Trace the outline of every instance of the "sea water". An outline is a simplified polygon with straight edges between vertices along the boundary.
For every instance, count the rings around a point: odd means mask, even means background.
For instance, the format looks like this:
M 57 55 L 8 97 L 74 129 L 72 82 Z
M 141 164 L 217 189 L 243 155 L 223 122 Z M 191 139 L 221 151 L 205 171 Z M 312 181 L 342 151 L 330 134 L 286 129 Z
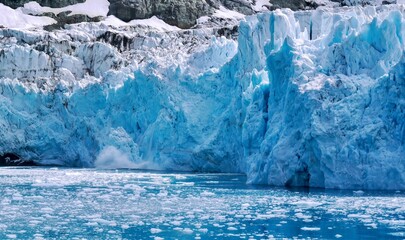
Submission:
M 294 239 L 313 238 L 324 239 L 405 239 L 405 192 L 378 192 L 289 189 L 245 185 L 245 175 L 229 174 L 202 174 L 155 172 L 123 170 L 68 169 L 60 168 L 0 168 L 0 239 L 275 239 L 283 238 Z

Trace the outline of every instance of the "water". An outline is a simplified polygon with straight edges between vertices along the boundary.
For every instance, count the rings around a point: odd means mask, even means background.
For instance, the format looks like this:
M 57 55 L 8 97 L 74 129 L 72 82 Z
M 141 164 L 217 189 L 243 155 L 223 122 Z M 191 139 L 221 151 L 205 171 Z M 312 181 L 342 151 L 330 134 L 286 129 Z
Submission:
M 46 168 L 0 168 L 0 239 L 14 238 L 21 239 L 267 239 L 271 238 L 368 239 L 405 239 L 405 194 L 401 192 L 318 191 L 293 190 L 265 187 L 253 187 L 245 184 L 245 176 L 224 174 L 197 174 L 146 172 L 123 170 L 65 169 Z

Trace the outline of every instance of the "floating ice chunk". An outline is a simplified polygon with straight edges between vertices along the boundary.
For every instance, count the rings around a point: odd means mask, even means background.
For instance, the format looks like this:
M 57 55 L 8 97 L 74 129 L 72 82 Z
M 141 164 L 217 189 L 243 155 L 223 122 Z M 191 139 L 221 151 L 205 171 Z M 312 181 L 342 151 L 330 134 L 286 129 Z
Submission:
M 360 190 L 356 190 L 358 191 L 353 191 L 353 194 L 357 196 L 361 196 L 364 195 L 364 191 Z
M 245 209 L 250 207 L 250 204 L 248 203 L 243 203 L 241 206 L 242 209 Z
M 55 210 L 49 207 L 44 207 L 46 208 L 41 208 L 40 211 L 44 213 L 53 213 L 54 211 Z
M 97 222 L 90 222 L 83 224 L 86 226 L 92 227 L 95 227 L 99 225 Z
M 200 195 L 206 197 L 216 196 L 215 195 L 215 193 L 208 191 L 203 191 L 203 193 L 202 191 Z
M 303 200 L 301 201 L 294 202 L 291 204 L 298 206 L 296 207 L 307 208 L 312 208 L 317 207 L 323 204 L 321 202 L 317 202 L 309 200 L 305 201 Z
M 301 230 L 306 231 L 319 231 L 322 229 L 318 227 L 302 227 Z
M 192 234 L 194 231 L 192 229 L 188 228 L 184 228 L 182 231 L 183 233 L 188 234 Z
M 306 215 L 300 212 L 298 213 L 297 213 L 294 215 L 298 218 L 303 219 L 309 219 L 313 216 L 309 215 Z
M 389 233 L 390 235 L 398 237 L 405 237 L 405 232 L 392 232 L 394 233 Z
M 150 231 L 152 234 L 156 234 L 162 232 L 162 230 L 158 228 L 151 228 Z
M 172 221 L 171 224 L 175 226 L 180 226 L 182 223 L 182 221 Z

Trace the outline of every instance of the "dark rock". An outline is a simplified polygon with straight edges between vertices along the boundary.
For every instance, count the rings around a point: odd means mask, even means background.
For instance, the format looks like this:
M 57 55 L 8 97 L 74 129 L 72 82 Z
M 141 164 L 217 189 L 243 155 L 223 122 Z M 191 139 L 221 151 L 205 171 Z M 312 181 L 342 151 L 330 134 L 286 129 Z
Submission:
M 243 0 L 220 0 L 221 4 L 227 8 L 241 13 L 246 15 L 250 15 L 255 13 L 255 11 L 251 8 L 250 4 Z
M 382 4 L 384 5 L 395 4 L 398 2 L 395 0 L 383 0 Z
M 149 18 L 153 16 L 156 16 L 169 24 L 177 26 L 181 28 L 189 28 L 196 24 L 196 19 L 202 16 L 213 14 L 213 8 L 203 0 L 147 0 L 149 1 L 141 0 L 110 0 L 110 4 L 109 15 L 114 15 L 120 19 L 127 22 L 134 19 L 142 19 Z
M 273 10 L 281 8 L 289 8 L 294 11 L 301 10 L 316 9 L 318 6 L 319 5 L 312 1 L 308 1 L 304 0 L 305 1 L 299 0 L 274 0 L 270 1 L 272 4 L 272 5 L 269 9 L 269 10 Z
M 221 5 L 231 10 L 239 12 L 246 15 L 250 15 L 256 13 L 249 2 L 245 0 L 109 0 L 110 4 L 108 15 L 113 15 L 126 22 L 136 19 L 144 19 L 156 16 L 171 25 L 177 26 L 181 28 L 190 28 L 196 25 L 196 20 L 203 16 L 211 16 Z M 319 5 L 312 0 L 270 0 L 271 6 L 267 6 L 269 10 L 273 10 L 281 8 L 289 8 L 295 11 L 313 9 L 317 8 Z M 60 29 L 66 24 L 99 20 L 81 15 L 69 16 L 64 15 L 50 16 L 56 19 L 59 23 L 46 27 L 47 30 Z M 85 0 L 36 0 L 41 5 L 57 8 L 79 3 L 85 2 Z M 13 8 L 21 7 L 26 3 L 33 0 L 0 0 L 0 2 Z M 339 0 L 330 0 L 339 3 L 342 7 L 351 1 Z M 358 4 L 365 5 L 371 4 L 370 0 L 364 0 Z M 384 4 L 396 3 L 396 0 L 384 0 Z
M 195 25 L 197 19 L 203 16 L 211 15 L 222 5 L 231 10 L 239 12 L 246 15 L 254 14 L 255 12 L 247 1 L 241 0 L 160 0 L 110 0 L 110 4 L 109 15 L 114 15 L 120 19 L 127 22 L 136 19 L 144 19 L 156 16 L 165 21 L 166 23 L 177 26 L 181 28 L 189 28 Z M 274 5 L 270 9 L 285 8 L 290 8 L 294 10 L 312 9 L 318 6 L 310 0 L 273 0 L 270 2 Z
M 223 36 L 230 39 L 236 39 L 238 35 L 238 29 L 239 31 L 238 25 L 234 25 L 236 26 L 225 27 L 218 29 L 216 33 L 217 36 Z
M 133 41 L 132 39 L 121 33 L 109 31 L 106 31 L 106 32 L 98 37 L 97 40 L 98 41 L 107 43 L 115 47 L 116 49 L 120 51 L 120 52 L 129 50 Z
M 24 160 L 22 159 L 17 155 L 13 153 L 6 153 L 2 155 L 0 155 L 0 166 L 37 166 L 37 165 L 34 161 L 28 160 Z
M 309 170 L 307 164 L 303 163 L 300 169 L 296 170 L 295 174 L 285 183 L 285 187 L 309 187 L 309 183 L 310 181 L 311 175 L 309 172 Z
M 84 22 L 98 22 L 102 20 L 102 17 L 96 17 L 92 18 L 87 16 L 88 15 L 83 15 L 77 14 L 70 16 L 68 15 L 72 12 L 68 11 L 67 12 L 63 12 L 56 15 L 53 13 L 44 13 L 43 16 L 46 16 L 54 18 L 57 22 L 57 23 L 50 25 L 44 27 L 45 30 L 50 31 L 63 28 L 66 24 L 72 24 Z
M 177 26 L 181 28 L 190 28 L 196 25 L 196 20 L 203 16 L 211 16 L 221 5 L 231 10 L 239 12 L 246 15 L 250 15 L 256 13 L 249 2 L 244 0 L 109 0 L 110 4 L 108 15 L 114 15 L 118 18 L 126 22 L 136 19 L 145 19 L 156 16 L 171 25 Z M 270 0 L 272 6 L 267 7 L 271 10 L 282 8 L 290 8 L 294 10 L 313 9 L 319 6 L 311 0 Z M 47 31 L 61 28 L 66 24 L 98 20 L 81 15 L 77 15 L 68 17 L 65 15 L 56 16 L 47 14 L 59 22 L 51 26 L 46 27 Z M 58 8 L 86 1 L 84 0 L 36 0 L 40 5 Z M 32 0 L 0 0 L 0 2 L 13 8 L 20 7 Z M 342 0 L 334 0 L 337 1 L 344 1 Z

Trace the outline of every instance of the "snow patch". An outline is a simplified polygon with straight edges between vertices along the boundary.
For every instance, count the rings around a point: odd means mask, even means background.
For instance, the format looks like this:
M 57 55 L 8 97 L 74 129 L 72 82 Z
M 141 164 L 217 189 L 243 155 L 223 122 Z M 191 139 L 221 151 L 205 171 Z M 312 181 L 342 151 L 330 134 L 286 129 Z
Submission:
M 101 22 L 109 26 L 119 27 L 130 26 L 138 26 L 149 27 L 162 32 L 175 31 L 181 30 L 178 27 L 170 25 L 166 23 L 162 20 L 154 16 L 148 19 L 137 20 L 133 20 L 127 23 L 123 21 L 112 15 L 111 15 Z
M 212 15 L 215 17 L 226 19 L 242 19 L 246 16 L 245 15 L 235 11 L 228 9 L 223 6 L 220 6 L 220 8 L 216 10 L 214 14 Z
M 15 10 L 5 5 L 0 3 L 0 26 L 2 26 L 8 28 L 14 28 L 25 29 L 44 26 L 49 25 L 56 23 L 57 22 L 53 19 L 49 17 L 41 16 L 32 16 L 25 14 L 19 10 Z
M 260 11 L 264 11 L 268 10 L 267 6 L 271 6 L 272 4 L 268 1 L 270 0 L 256 0 L 254 5 L 252 5 L 252 7 L 255 11 L 260 12 Z
M 109 6 L 110 4 L 108 0 L 87 0 L 83 3 L 79 3 L 61 8 L 57 8 L 43 7 L 38 3 L 34 1 L 24 4 L 24 7 L 22 9 L 23 12 L 34 14 L 40 14 L 50 12 L 56 14 L 56 15 L 62 12 L 72 11 L 69 16 L 80 14 L 81 15 L 86 15 L 92 18 L 100 16 L 106 17 L 109 11 Z
M 159 30 L 164 32 L 167 31 L 176 31 L 180 30 L 178 27 L 170 25 L 166 23 L 162 20 L 154 16 L 148 19 L 136 20 L 129 21 L 129 25 L 137 26 L 135 25 L 151 27 Z

